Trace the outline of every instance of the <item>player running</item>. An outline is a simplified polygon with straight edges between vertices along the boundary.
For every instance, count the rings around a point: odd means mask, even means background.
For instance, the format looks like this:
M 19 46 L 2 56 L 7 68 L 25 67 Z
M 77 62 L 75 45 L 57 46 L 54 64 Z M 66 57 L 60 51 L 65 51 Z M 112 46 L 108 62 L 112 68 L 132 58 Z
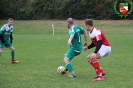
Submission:
M 66 73 L 67 71 L 67 69 L 70 73 L 68 77 L 73 78 L 71 77 L 76 77 L 75 73 L 74 72 L 73 67 L 70 61 L 76 56 L 80 54 L 82 50 L 81 35 L 82 34 L 84 34 L 84 45 L 85 43 L 87 47 L 87 35 L 84 29 L 76 25 L 75 26 L 72 18 L 68 18 L 67 21 L 67 25 L 69 29 L 69 34 L 68 45 L 70 46 L 66 54 L 65 55 L 64 60 L 63 60 L 65 64 L 66 69 L 61 73 L 62 75 Z
M 96 48 L 93 53 L 89 54 L 87 57 L 89 63 L 93 66 L 95 70 L 97 75 L 93 80 L 93 81 L 97 81 L 104 80 L 103 76 L 105 75 L 105 74 L 102 68 L 101 68 L 97 59 L 104 57 L 111 53 L 111 49 L 110 45 L 108 41 L 103 33 L 104 32 L 102 32 L 98 29 L 93 26 L 93 21 L 90 19 L 86 19 L 85 22 L 85 27 L 88 32 L 89 30 L 89 35 L 92 42 L 90 45 L 89 44 L 87 48 L 85 45 L 84 50 L 87 51 L 85 50 L 90 49 L 96 46 Z
M 14 19 L 10 18 L 8 19 L 8 23 L 2 26 L 1 30 L 0 31 L 0 56 L 2 54 L 4 47 L 9 47 L 11 51 L 12 60 L 11 63 L 14 64 L 18 64 L 19 61 L 15 60 L 14 59 L 14 54 L 15 56 L 14 50 L 15 50 L 13 46 L 12 45 L 13 35 L 12 37 L 13 28 L 12 23 L 13 25 L 13 20 Z M 10 36 L 10 41 L 9 39 Z M 0 65 L 1 65 L 1 64 L 0 63 Z

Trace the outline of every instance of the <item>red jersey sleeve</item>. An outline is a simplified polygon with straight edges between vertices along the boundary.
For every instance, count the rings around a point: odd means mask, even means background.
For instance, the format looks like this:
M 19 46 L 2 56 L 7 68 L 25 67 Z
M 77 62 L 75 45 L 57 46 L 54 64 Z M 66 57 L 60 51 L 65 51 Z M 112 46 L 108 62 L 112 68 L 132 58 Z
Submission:
M 107 46 L 111 46 L 110 45 L 108 41 L 105 36 L 99 29 L 93 28 L 92 32 L 90 32 L 90 36 L 91 40 L 94 44 L 96 47 L 98 40 L 102 40 L 102 44 Z

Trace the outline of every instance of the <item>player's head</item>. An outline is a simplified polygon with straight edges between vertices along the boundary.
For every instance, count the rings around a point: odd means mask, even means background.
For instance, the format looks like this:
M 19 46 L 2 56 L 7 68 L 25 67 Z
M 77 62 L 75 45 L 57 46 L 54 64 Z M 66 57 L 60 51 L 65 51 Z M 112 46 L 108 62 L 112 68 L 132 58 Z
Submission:
M 68 18 L 67 20 L 67 24 L 68 28 L 71 28 L 71 25 L 72 27 L 74 23 L 72 18 Z
M 8 26 L 11 26 L 13 24 L 13 20 L 14 19 L 10 18 L 8 20 Z
M 84 22 L 86 30 L 90 31 L 91 29 L 89 28 L 93 27 L 93 21 L 90 19 L 86 19 Z

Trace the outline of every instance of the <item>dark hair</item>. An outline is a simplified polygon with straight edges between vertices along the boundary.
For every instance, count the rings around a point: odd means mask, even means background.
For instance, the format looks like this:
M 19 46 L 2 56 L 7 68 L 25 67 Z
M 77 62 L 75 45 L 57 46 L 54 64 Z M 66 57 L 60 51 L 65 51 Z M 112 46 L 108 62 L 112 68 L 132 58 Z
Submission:
M 68 18 L 67 21 L 67 23 L 71 24 L 75 24 L 74 23 L 72 18 Z
M 84 22 L 86 25 L 93 26 L 93 21 L 90 19 L 86 19 Z

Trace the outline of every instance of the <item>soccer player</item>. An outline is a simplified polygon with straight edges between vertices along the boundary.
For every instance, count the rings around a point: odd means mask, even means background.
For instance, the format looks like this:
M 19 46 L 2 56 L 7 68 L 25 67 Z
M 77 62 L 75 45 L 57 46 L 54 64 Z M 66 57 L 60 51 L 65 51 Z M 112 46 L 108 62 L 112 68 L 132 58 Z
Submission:
M 14 50 L 15 50 L 13 46 L 12 45 L 13 35 L 12 37 L 13 28 L 12 23 L 13 25 L 13 20 L 14 19 L 10 18 L 8 19 L 8 23 L 2 26 L 1 30 L 0 31 L 0 56 L 2 54 L 4 47 L 6 47 L 10 48 L 11 52 L 11 56 L 12 58 L 11 63 L 14 64 L 18 64 L 19 61 L 15 60 L 14 57 L 15 53 Z M 10 41 L 9 39 L 10 37 Z M 1 65 L 1 64 L 0 63 L 0 65 Z
M 62 75 L 66 73 L 67 71 L 68 70 L 70 74 L 69 75 L 68 77 L 72 78 L 77 76 L 75 74 L 73 68 L 73 67 L 70 61 L 76 56 L 80 54 L 82 50 L 82 45 L 81 41 L 82 43 L 81 38 L 81 34 L 84 34 L 84 45 L 88 46 L 87 45 L 87 35 L 84 29 L 79 26 L 75 25 L 74 24 L 73 19 L 72 18 L 68 18 L 67 21 L 67 25 L 69 29 L 69 33 L 68 46 L 70 46 L 66 54 L 65 55 L 64 60 L 63 60 L 65 64 L 66 69 L 61 73 Z
M 84 23 L 85 23 L 85 27 L 88 32 L 89 30 L 89 35 L 92 42 L 91 44 L 86 47 L 85 45 L 84 49 L 85 51 L 94 47 L 96 47 L 93 53 L 89 54 L 87 57 L 88 62 L 93 66 L 95 70 L 97 75 L 93 80 L 93 81 L 97 81 L 104 80 L 103 76 L 105 75 L 104 71 L 100 66 L 98 60 L 98 59 L 106 56 L 111 53 L 111 48 L 109 43 L 102 31 L 98 29 L 93 26 L 93 21 L 90 19 L 86 19 Z

